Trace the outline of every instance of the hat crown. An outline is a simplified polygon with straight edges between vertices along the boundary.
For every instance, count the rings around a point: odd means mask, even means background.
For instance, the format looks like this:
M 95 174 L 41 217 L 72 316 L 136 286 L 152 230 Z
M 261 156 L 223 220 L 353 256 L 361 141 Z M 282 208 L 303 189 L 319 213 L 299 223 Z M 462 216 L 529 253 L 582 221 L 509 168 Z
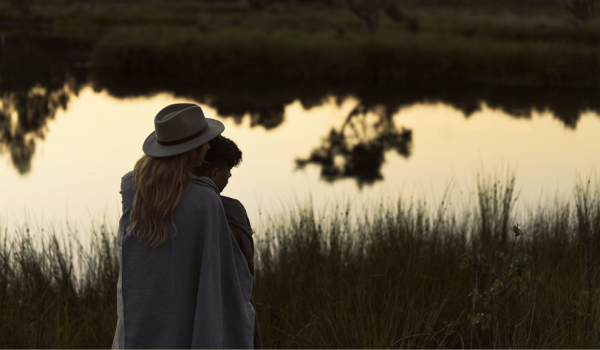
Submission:
M 223 132 L 225 127 L 220 121 L 205 117 L 201 107 L 195 104 L 183 103 L 168 105 L 160 111 L 154 118 L 155 129 L 145 140 L 142 148 L 145 154 L 152 157 L 167 157 L 181 154 L 201 146 Z
M 179 103 L 170 105 L 162 109 L 156 116 L 154 121 L 155 125 L 156 139 L 162 142 L 171 142 L 180 140 L 195 134 L 207 126 L 207 122 L 202 110 L 198 105 L 187 103 Z

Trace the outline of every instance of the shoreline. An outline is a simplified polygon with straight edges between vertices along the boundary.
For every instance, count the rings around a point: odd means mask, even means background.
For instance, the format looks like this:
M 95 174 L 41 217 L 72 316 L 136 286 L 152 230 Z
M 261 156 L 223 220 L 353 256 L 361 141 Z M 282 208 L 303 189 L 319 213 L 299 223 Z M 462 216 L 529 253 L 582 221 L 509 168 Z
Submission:
M 213 3 L 176 1 L 169 5 L 159 2 L 143 7 L 127 2 L 116 4 L 92 1 L 86 6 L 71 3 L 58 5 L 32 0 L 30 17 L 21 17 L 9 6 L 0 7 L 0 29 L 3 37 L 20 36 L 19 40 L 39 36 L 60 39 L 87 41 L 89 59 L 79 64 L 99 71 L 128 77 L 160 79 L 196 75 L 201 79 L 236 78 L 299 81 L 327 84 L 332 81 L 360 84 L 394 84 L 407 81 L 433 85 L 437 83 L 483 83 L 492 85 L 535 88 L 596 89 L 600 88 L 600 20 L 592 18 L 580 25 L 575 25 L 571 14 L 557 6 L 550 6 L 534 1 L 522 6 L 518 1 L 507 2 L 503 5 L 485 4 L 469 0 L 457 1 L 452 6 L 437 0 L 422 4 L 415 0 L 402 4 L 402 10 L 419 23 L 419 31 L 410 31 L 404 22 L 394 22 L 382 13 L 379 31 L 374 35 L 367 35 L 365 23 L 338 1 L 334 1 L 328 6 L 293 3 L 274 4 L 261 11 L 251 10 L 246 2 Z M 44 23 L 36 26 L 20 25 L 29 21 Z

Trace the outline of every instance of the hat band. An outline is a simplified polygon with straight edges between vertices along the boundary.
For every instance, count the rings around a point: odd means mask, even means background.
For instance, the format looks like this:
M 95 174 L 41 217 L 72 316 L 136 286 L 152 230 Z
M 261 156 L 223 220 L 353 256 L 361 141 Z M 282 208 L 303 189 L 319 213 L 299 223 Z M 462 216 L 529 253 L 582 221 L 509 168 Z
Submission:
M 165 142 L 166 141 L 161 141 L 157 139 L 158 144 L 165 146 L 170 146 L 180 144 L 191 140 L 199 136 L 205 132 L 208 128 L 208 123 L 207 123 L 204 128 L 197 132 L 184 138 L 178 140 Z

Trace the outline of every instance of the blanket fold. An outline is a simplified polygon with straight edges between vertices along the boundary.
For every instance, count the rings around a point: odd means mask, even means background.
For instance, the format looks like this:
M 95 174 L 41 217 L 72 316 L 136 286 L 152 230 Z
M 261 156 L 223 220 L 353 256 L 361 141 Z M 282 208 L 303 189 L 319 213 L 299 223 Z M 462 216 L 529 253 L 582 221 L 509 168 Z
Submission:
M 125 234 L 125 230 L 129 226 L 135 192 L 131 171 L 123 177 L 121 187 L 123 213 L 119 225 L 118 240 L 120 247 L 121 269 L 117 288 L 118 304 L 118 322 L 112 348 L 252 348 L 255 319 L 255 312 L 251 302 L 253 280 L 244 257 L 229 227 L 216 185 L 208 177 L 197 177 L 191 173 L 192 184 L 184 194 L 174 213 L 175 228 L 169 220 L 165 220 L 171 239 L 157 248 L 151 248 L 134 236 Z

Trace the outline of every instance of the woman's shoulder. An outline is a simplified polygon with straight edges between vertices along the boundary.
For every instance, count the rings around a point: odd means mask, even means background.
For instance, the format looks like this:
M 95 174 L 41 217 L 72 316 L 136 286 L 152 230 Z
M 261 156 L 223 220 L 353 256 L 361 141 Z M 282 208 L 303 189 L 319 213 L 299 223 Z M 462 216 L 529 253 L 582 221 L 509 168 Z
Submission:
M 222 206 L 218 189 L 212 180 L 206 177 L 197 177 L 193 176 L 189 189 L 183 194 L 182 201 L 191 204 L 203 206 L 213 206 L 217 205 L 222 208 Z
M 216 185 L 209 177 L 203 176 L 199 177 L 195 175 L 192 173 L 190 173 L 190 177 L 192 186 L 191 186 L 193 189 L 194 185 L 196 189 L 200 189 L 213 191 L 215 194 L 219 195 L 220 193 L 217 186 Z
M 213 193 L 217 198 L 221 196 L 216 185 L 210 178 L 206 177 L 201 177 L 191 176 L 191 183 L 190 188 L 192 191 Z
M 221 203 L 219 194 L 214 191 L 209 187 L 203 186 L 194 182 L 193 181 L 187 191 L 185 191 L 177 207 L 177 211 L 179 214 L 179 218 L 184 217 L 187 225 L 195 226 L 190 222 L 197 222 L 194 220 L 202 218 L 200 221 L 202 225 L 206 224 L 208 217 L 210 222 L 217 222 L 221 220 L 227 224 L 225 212 Z

